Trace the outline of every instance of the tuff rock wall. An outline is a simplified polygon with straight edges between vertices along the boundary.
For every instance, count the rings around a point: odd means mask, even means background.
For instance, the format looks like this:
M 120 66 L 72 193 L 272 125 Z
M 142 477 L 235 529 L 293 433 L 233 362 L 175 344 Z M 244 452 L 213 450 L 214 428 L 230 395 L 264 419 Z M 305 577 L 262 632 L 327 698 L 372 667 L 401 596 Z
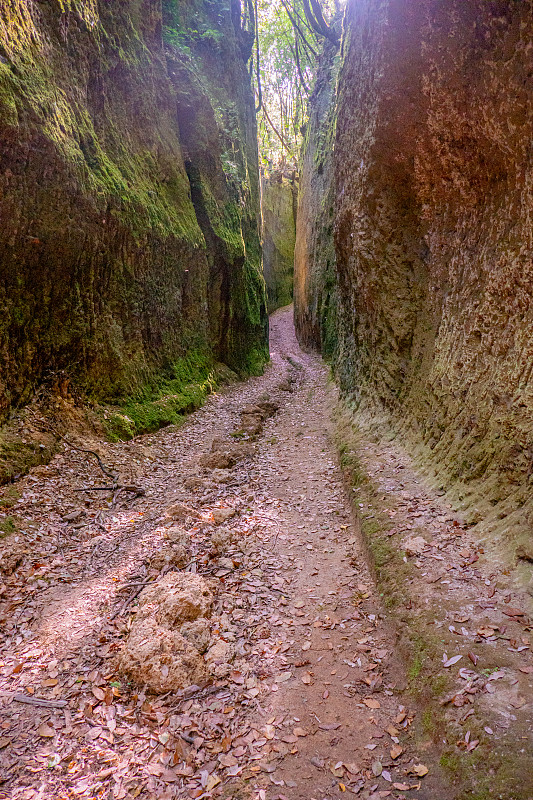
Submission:
M 257 371 L 268 357 L 266 307 L 261 267 L 258 169 L 253 100 L 246 65 L 251 49 L 251 36 L 241 28 L 240 3 L 166 0 L 57 0 L 13 0 L 0 6 L 0 416 L 29 399 L 42 379 L 62 371 L 93 396 L 120 398 L 165 375 L 170 376 L 182 357 L 224 361 L 239 372 Z
M 293 299 L 294 260 L 296 229 L 298 179 L 295 171 L 285 171 L 280 169 L 262 177 L 263 258 L 263 265 L 269 312 L 290 304 Z
M 335 321 L 336 368 L 344 391 L 361 413 L 390 421 L 444 487 L 452 487 L 468 518 L 507 547 L 510 557 L 532 557 L 533 431 L 533 148 L 533 7 L 531 1 L 387 0 L 349 0 L 335 108 L 337 118 L 334 159 L 334 221 L 335 281 L 340 313 Z M 315 308 L 330 292 L 331 273 L 324 268 L 318 277 L 312 259 L 306 258 L 297 270 L 297 321 L 302 338 L 322 342 L 326 325 Z M 304 154 L 303 186 L 319 181 L 311 150 L 324 147 L 314 139 Z M 319 236 L 309 211 L 299 224 Z M 304 246 L 299 235 L 297 251 Z
M 314 88 L 309 100 L 309 118 L 306 126 L 302 151 L 294 266 L 294 306 L 295 322 L 299 337 L 305 345 L 318 347 L 326 355 L 331 356 L 336 350 L 338 344 L 337 325 L 337 310 L 336 258 L 333 237 L 334 213 L 334 153 L 336 112 L 336 81 L 339 65 L 339 55 L 335 47 L 327 42 L 320 57 Z

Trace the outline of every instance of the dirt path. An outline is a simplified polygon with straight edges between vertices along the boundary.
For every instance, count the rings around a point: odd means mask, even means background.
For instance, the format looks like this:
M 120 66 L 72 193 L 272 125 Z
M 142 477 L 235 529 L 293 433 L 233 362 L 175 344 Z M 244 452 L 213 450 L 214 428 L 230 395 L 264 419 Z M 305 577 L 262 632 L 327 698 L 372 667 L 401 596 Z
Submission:
M 2 636 L 0 660 L 0 796 L 28 800 L 35 798 L 218 797 L 294 800 L 321 800 L 354 795 L 363 798 L 448 798 L 455 796 L 440 776 L 429 739 L 412 736 L 416 710 L 405 698 L 405 673 L 395 654 L 395 637 L 385 620 L 378 593 L 365 564 L 330 433 L 335 391 L 319 358 L 302 353 L 295 340 L 290 310 L 281 310 L 272 319 L 272 365 L 263 375 L 213 397 L 182 426 L 116 445 L 98 445 L 102 455 L 128 482 L 142 486 L 147 495 L 136 499 L 122 494 L 112 502 L 79 487 L 103 485 L 96 465 L 70 449 L 19 482 L 21 497 L 12 509 L 22 532 L 9 538 L 12 570 L 0 588 Z M 214 662 L 212 679 L 208 687 L 154 697 L 128 683 L 118 671 L 116 658 L 130 629 L 138 591 L 160 575 L 152 557 L 164 547 L 169 528 L 168 509 L 181 509 L 179 523 L 191 543 L 189 570 L 209 577 L 216 597 L 210 635 L 226 655 Z M 281 407 L 265 424 L 253 453 L 230 470 L 205 470 L 198 464 L 216 436 L 229 441 L 244 406 L 267 397 Z M 221 509 L 235 515 L 224 525 L 215 524 Z M 19 702 L 45 698 L 52 708 Z
M 332 431 L 331 412 L 336 400 L 334 388 L 327 383 L 327 368 L 314 356 L 302 353 L 293 340 L 292 348 L 302 372 L 298 390 L 270 423 L 265 437 L 270 446 L 263 449 L 256 466 L 267 501 L 274 508 L 279 530 L 276 550 L 285 596 L 270 622 L 278 626 L 277 638 L 286 660 L 266 710 L 275 727 L 285 731 L 280 744 L 272 745 L 269 763 L 271 785 L 266 796 L 306 800 L 339 797 L 346 791 L 365 797 L 399 797 L 410 788 L 420 797 L 448 798 L 448 794 L 433 777 L 420 779 L 426 772 L 427 752 L 413 752 L 407 735 L 415 710 L 406 707 L 398 690 L 406 687 L 402 670 L 394 654 L 394 637 L 385 624 L 375 588 L 358 543 L 350 504 L 331 439 Z M 291 342 L 291 332 L 284 332 L 283 345 Z

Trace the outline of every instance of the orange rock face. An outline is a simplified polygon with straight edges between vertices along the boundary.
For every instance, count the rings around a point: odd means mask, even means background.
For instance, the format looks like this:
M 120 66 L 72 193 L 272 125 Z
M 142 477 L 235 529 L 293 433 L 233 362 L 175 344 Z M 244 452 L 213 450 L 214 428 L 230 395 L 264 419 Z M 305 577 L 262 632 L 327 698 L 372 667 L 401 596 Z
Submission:
M 501 514 L 514 515 L 511 525 L 526 530 L 533 454 L 533 189 L 531 141 L 533 137 L 533 19 L 530 2 L 392 0 L 382 3 L 361 0 L 349 3 L 336 103 L 337 121 L 334 160 L 334 236 L 338 305 L 336 325 L 336 365 L 344 391 L 371 412 L 385 409 L 394 423 L 420 445 L 449 485 L 468 484 L 482 504 L 483 517 L 496 506 Z M 320 297 L 304 297 L 312 263 L 299 268 L 296 295 L 320 308 Z M 324 326 L 320 318 L 305 325 Z

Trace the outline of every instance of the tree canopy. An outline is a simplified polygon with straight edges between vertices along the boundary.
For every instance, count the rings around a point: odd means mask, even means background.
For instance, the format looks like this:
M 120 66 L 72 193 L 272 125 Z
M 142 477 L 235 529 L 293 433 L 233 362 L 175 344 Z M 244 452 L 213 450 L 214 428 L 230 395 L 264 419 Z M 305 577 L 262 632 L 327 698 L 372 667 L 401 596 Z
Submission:
M 296 164 L 302 129 L 305 120 L 307 99 L 314 77 L 318 55 L 325 41 L 338 42 L 339 34 L 336 22 L 340 8 L 340 0 L 248 0 L 247 13 L 254 19 L 256 30 L 256 45 L 251 66 L 256 94 L 261 157 L 264 166 L 272 167 L 283 163 Z

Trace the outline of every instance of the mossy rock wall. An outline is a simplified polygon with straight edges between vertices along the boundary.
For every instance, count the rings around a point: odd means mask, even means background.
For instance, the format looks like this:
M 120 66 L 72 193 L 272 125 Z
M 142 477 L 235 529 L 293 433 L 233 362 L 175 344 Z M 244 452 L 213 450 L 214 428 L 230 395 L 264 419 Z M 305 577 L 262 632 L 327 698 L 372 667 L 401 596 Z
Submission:
M 277 170 L 262 178 L 263 256 L 263 264 L 266 286 L 269 312 L 292 303 L 293 295 L 294 261 L 296 228 L 298 180 L 295 170 L 285 174 L 283 170 Z
M 336 350 L 338 341 L 336 258 L 333 239 L 334 209 L 334 150 L 336 115 L 336 80 L 339 64 L 339 55 L 336 48 L 327 43 L 320 58 L 315 85 L 308 104 L 309 119 L 306 127 L 300 160 L 300 183 L 298 201 L 294 269 L 294 309 L 297 334 L 304 345 L 317 347 L 330 358 Z
M 161 376 L 173 376 L 173 366 L 193 350 L 212 360 L 227 360 L 242 372 L 259 369 L 267 357 L 265 297 L 260 261 L 258 169 L 250 84 L 241 44 L 240 20 L 225 2 L 186 4 L 192 13 L 208 16 L 214 39 L 204 39 L 202 55 L 189 47 L 185 71 L 202 79 L 206 62 L 220 57 L 219 84 L 209 94 L 213 124 L 209 134 L 217 146 L 206 180 L 218 181 L 220 187 L 206 213 L 231 248 L 224 287 L 213 285 L 213 264 L 217 247 L 208 237 L 193 201 L 180 122 L 180 76 L 175 75 L 174 62 L 181 59 L 180 42 L 162 38 L 169 9 L 158 0 L 121 2 L 117 0 L 52 0 L 48 3 L 15 1 L 0 8 L 0 407 L 0 418 L 30 399 L 39 383 L 61 370 L 93 397 L 118 399 L 134 395 Z M 225 157 L 229 149 L 237 153 L 239 169 L 226 168 Z M 240 123 L 226 130 L 223 103 Z M 224 333 L 212 325 L 222 308 L 225 322 Z M 219 36 L 226 41 L 224 53 L 212 52 Z
M 531 3 L 437 0 L 348 1 L 336 103 L 337 120 L 334 147 L 334 281 L 338 310 L 334 333 L 334 365 L 345 394 L 360 411 L 393 424 L 437 485 L 444 485 L 489 546 L 496 541 L 514 564 L 517 541 L 531 545 L 533 480 L 533 244 L 530 212 L 533 202 L 531 86 L 533 23 Z M 306 251 L 304 243 L 322 236 L 324 227 L 316 212 L 330 146 L 323 143 L 315 90 L 304 161 L 298 226 L 308 231 L 297 238 L 296 318 L 301 338 L 324 345 L 324 325 L 317 310 L 320 299 L 327 296 L 329 276 Z M 524 571 L 531 575 L 531 566 L 522 561 Z
M 185 3 L 174 0 L 164 0 L 164 35 L 170 76 L 176 94 L 179 129 L 194 208 L 207 245 L 209 328 L 218 359 L 240 373 L 258 373 L 268 358 L 268 323 L 264 280 L 262 268 L 260 194 L 255 106 L 247 65 L 254 37 L 240 27 L 240 3 L 219 1 L 195 0 Z

